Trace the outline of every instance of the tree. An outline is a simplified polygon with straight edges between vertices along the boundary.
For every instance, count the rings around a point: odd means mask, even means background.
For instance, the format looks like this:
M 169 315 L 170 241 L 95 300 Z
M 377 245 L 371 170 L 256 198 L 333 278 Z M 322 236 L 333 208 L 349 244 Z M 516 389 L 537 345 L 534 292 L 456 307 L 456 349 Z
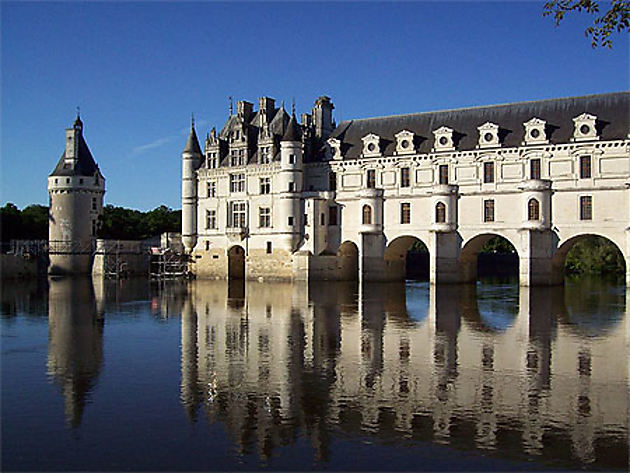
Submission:
M 553 0 L 545 2 L 543 9 L 543 16 L 553 16 L 557 27 L 568 12 L 585 12 L 595 17 L 593 24 L 585 30 L 585 36 L 591 38 L 591 46 L 594 48 L 599 46 L 611 48 L 612 44 L 611 33 L 616 32 L 621 33 L 625 31 L 630 33 L 630 1 L 626 0 L 612 0 L 612 2 L 606 2 L 610 7 L 602 13 L 600 10 L 600 2 L 593 0 Z

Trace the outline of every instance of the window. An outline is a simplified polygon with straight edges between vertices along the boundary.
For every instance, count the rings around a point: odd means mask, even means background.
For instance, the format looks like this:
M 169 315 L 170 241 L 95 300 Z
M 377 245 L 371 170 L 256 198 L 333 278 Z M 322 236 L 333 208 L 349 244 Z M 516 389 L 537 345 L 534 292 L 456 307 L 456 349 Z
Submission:
M 592 196 L 580 196 L 580 220 L 592 220 Z
M 329 225 L 333 226 L 337 226 L 338 210 L 337 206 L 330 206 L 329 209 L 329 215 L 328 222 L 329 220 Z
M 495 211 L 494 200 L 484 200 L 484 222 L 493 222 L 495 218 Z
M 229 219 L 228 222 L 228 226 L 234 228 L 246 228 L 246 215 L 247 217 L 246 202 L 230 202 L 230 211 L 228 215 Z
M 588 156 L 581 156 L 580 159 L 580 178 L 584 179 L 587 178 L 591 178 L 591 156 L 586 155 Z
M 79 184 L 83 184 L 84 183 L 84 179 L 82 178 L 79 179 Z
M 493 183 L 494 181 L 494 162 L 485 162 L 484 165 L 484 178 L 483 182 L 486 183 Z
M 207 196 L 208 198 L 212 198 L 216 197 L 216 181 L 208 181 L 207 184 Z
M 259 227 L 263 228 L 267 228 L 271 227 L 271 209 L 268 207 L 260 207 L 259 210 Z
M 329 190 L 334 191 L 336 191 L 337 185 L 336 173 L 334 172 L 329 172 Z
M 530 160 L 530 179 L 541 179 L 541 161 L 539 158 L 535 158 Z
M 535 221 L 540 219 L 540 205 L 538 200 L 533 198 L 529 200 L 528 205 L 528 220 L 533 221 Z
M 271 254 L 272 252 L 272 243 L 271 241 L 267 241 L 266 244 L 266 252 L 267 254 Z M 268 309 L 269 311 L 271 310 L 269 309 Z
M 92 199 L 92 210 L 95 211 L 97 210 L 97 200 L 94 196 Z
M 375 170 L 368 170 L 367 173 L 367 188 L 375 188 L 376 181 L 375 176 Z
M 215 152 L 210 152 L 212 153 L 208 153 L 208 157 L 207 160 L 208 164 L 208 168 L 216 168 L 217 166 L 217 153 Z
M 438 223 L 445 223 L 446 221 L 446 207 L 444 203 L 440 202 L 439 201 L 436 205 L 435 210 L 435 222 Z
M 288 219 L 288 224 L 289 226 L 293 226 L 294 222 L 294 218 L 293 216 L 289 216 Z
M 259 159 L 260 164 L 267 164 L 271 163 L 272 153 L 272 149 L 269 145 L 265 147 L 261 147 L 260 152 L 260 161 Z
M 320 215 L 320 225 L 323 226 L 325 225 L 325 215 L 326 214 L 322 213 Z
M 291 192 L 295 192 L 295 184 L 292 180 L 288 185 L 288 191 Z
M 403 224 L 409 224 L 411 215 L 410 208 L 410 203 L 401 203 L 400 208 L 400 223 Z
M 440 165 L 439 168 L 439 184 L 444 185 L 448 184 L 449 180 L 448 165 Z
M 244 149 L 240 149 L 238 150 L 235 149 L 231 150 L 231 166 L 240 166 L 244 165 L 244 161 L 245 151 Z
M 288 159 L 289 164 L 295 164 L 296 162 L 296 155 L 294 154 L 290 154 L 289 157 L 289 161 Z
M 260 194 L 270 194 L 271 186 L 270 177 L 262 177 L 264 178 L 260 178 Z
M 230 174 L 230 192 L 245 192 L 245 176 L 242 172 L 238 174 Z
M 209 241 L 205 241 L 205 250 L 208 251 L 209 251 L 210 247 L 210 243 Z
M 206 229 L 215 229 L 217 228 L 216 221 L 216 210 L 207 210 L 206 213 Z
M 303 214 L 303 221 L 305 226 L 306 226 L 310 225 L 308 223 L 308 214 Z
M 363 206 L 362 213 L 362 223 L 365 224 L 372 224 L 372 207 L 367 204 Z
M 409 187 L 410 185 L 410 169 L 407 167 L 403 167 L 405 168 L 401 168 L 401 187 Z

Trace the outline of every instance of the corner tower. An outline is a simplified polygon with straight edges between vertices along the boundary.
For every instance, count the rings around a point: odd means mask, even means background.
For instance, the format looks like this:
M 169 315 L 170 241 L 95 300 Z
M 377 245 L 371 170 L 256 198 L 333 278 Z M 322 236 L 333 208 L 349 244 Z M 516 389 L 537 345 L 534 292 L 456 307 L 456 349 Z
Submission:
M 95 239 L 103 204 L 103 198 L 105 191 L 105 181 L 83 137 L 83 124 L 78 113 L 72 127 L 65 130 L 65 150 L 55 168 L 48 178 L 49 208 L 49 252 L 50 260 L 49 273 L 60 275 L 86 274 L 91 272 L 92 248 Z
M 280 222 L 279 231 L 284 238 L 284 244 L 291 252 L 296 250 L 302 233 L 301 229 L 303 225 L 302 218 L 302 206 L 301 195 L 303 183 L 303 146 L 301 138 L 302 134 L 293 110 L 292 115 L 280 143 L 280 152 L 281 160 L 278 181 L 280 185 L 280 197 L 277 209 Z
M 197 241 L 197 171 L 202 161 L 202 154 L 194 126 L 194 119 L 191 119 L 191 130 L 185 148 L 182 153 L 182 242 L 185 248 L 186 253 L 190 254 L 193 250 Z

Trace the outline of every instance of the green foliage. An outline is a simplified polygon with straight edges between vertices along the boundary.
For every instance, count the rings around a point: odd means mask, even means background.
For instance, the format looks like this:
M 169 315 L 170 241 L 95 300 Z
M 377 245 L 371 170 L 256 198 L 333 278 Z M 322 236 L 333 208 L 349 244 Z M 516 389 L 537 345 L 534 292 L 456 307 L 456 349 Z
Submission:
M 625 271 L 625 264 L 623 256 L 617 247 L 611 242 L 603 238 L 595 236 L 590 236 L 576 242 L 574 246 L 570 249 L 567 255 L 565 265 L 565 272 L 568 274 L 612 274 L 622 275 Z
M 48 239 L 48 207 L 40 205 L 31 205 L 25 208 L 21 211 L 12 203 L 7 203 L 4 207 L 0 208 L 0 223 L 1 241 L 7 241 L 14 239 Z
M 612 0 L 612 2 L 605 2 L 609 7 L 603 14 L 600 10 L 600 2 L 593 0 L 553 0 L 545 2 L 543 9 L 543 16 L 553 16 L 557 27 L 568 12 L 583 12 L 595 16 L 594 23 L 585 30 L 585 36 L 591 38 L 591 46 L 594 48 L 599 46 L 611 48 L 612 44 L 611 33 L 616 32 L 621 33 L 625 31 L 630 33 L 630 1 L 626 0 Z
M 420 240 L 416 240 L 411 246 L 408 251 L 410 252 L 421 253 L 428 253 L 428 249 L 425 244 L 421 241 Z
M 516 254 L 515 248 L 505 239 L 497 236 L 493 237 L 484 244 L 479 253 L 498 254 Z
M 108 205 L 104 207 L 98 234 L 99 238 L 128 240 L 143 239 L 166 232 L 177 232 L 181 231 L 181 211 L 177 210 L 173 210 L 163 205 L 155 209 L 148 212 L 140 212 L 140 211 Z

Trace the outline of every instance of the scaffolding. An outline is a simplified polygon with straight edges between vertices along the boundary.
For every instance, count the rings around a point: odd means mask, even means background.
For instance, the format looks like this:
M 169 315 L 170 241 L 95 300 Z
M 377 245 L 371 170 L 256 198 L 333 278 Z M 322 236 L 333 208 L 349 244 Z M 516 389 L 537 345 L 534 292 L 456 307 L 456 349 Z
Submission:
M 165 280 L 166 279 L 185 279 L 191 276 L 188 270 L 188 258 L 186 254 L 173 251 L 169 248 L 155 247 L 151 247 L 151 257 L 149 267 L 149 271 L 151 279 Z

